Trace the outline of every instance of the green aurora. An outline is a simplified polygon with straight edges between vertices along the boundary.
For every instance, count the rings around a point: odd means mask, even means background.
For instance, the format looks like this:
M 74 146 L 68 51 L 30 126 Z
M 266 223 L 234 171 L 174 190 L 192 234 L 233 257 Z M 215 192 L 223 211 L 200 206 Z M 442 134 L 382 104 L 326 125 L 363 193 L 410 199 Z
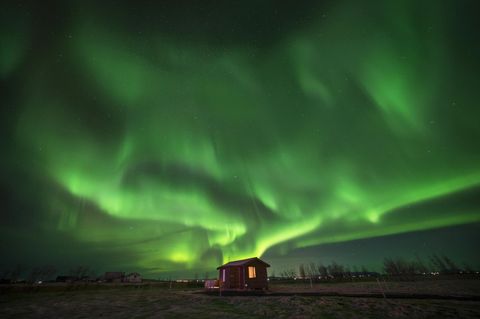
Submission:
M 479 47 L 474 35 L 474 1 L 332 1 L 279 4 L 272 2 L 162 2 L 131 6 L 111 3 L 66 2 L 44 7 L 34 2 L 2 4 L 0 78 L 6 93 L 2 99 L 2 148 L 7 150 L 2 159 L 2 189 L 9 196 L 5 222 L 0 226 L 2 242 L 19 242 L 17 251 L 2 245 L 2 254 L 13 263 L 28 250 L 21 242 L 49 241 L 42 236 L 56 239 L 41 249 L 45 255 L 30 259 L 37 263 L 54 255 L 63 239 L 70 244 L 61 249 L 77 251 L 79 256 L 98 266 L 138 269 L 152 273 L 213 267 L 224 261 L 274 252 L 283 256 L 296 249 L 480 222 L 480 168 L 478 91 Z

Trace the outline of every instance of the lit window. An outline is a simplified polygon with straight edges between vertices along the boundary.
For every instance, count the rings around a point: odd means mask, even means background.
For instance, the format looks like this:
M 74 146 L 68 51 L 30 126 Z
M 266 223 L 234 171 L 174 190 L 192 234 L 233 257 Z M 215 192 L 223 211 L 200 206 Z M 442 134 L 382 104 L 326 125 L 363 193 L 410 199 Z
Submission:
M 248 269 L 248 277 L 251 278 L 256 278 L 256 271 L 254 266 L 249 266 Z
M 226 278 L 225 273 L 225 269 L 223 269 L 222 274 L 222 281 L 225 282 L 225 276 Z

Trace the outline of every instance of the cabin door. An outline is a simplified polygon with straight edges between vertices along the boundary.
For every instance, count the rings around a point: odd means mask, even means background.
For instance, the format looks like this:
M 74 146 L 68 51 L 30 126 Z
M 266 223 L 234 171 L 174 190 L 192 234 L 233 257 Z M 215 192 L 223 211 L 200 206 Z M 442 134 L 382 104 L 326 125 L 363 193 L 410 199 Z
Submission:
M 232 288 L 236 289 L 241 288 L 240 281 L 240 276 L 241 272 L 240 271 L 240 267 L 231 267 L 230 269 L 229 276 L 229 280 L 230 288 Z

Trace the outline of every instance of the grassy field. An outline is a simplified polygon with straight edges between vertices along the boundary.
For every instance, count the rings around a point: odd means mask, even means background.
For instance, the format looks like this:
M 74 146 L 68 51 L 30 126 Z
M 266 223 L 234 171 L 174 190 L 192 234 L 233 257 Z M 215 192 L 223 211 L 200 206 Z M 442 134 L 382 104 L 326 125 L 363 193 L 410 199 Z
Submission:
M 315 296 L 301 296 L 293 293 L 313 290 L 302 283 L 291 285 L 272 285 L 270 290 L 281 292 L 294 292 L 289 296 L 215 296 L 203 294 L 201 289 L 176 287 L 169 289 L 164 286 L 152 284 L 137 286 L 110 285 L 77 287 L 68 285 L 30 289 L 3 290 L 0 295 L 0 318 L 185 318 L 342 318 L 480 318 L 480 302 L 430 299 L 397 299 Z M 451 281 L 387 283 L 391 291 L 424 291 L 441 295 L 468 295 L 479 296 L 480 282 L 475 281 Z M 346 283 L 318 285 L 314 287 L 315 291 L 345 293 L 364 292 L 369 289 L 374 290 L 377 283 Z
M 480 296 L 480 279 L 467 280 L 453 279 L 417 281 L 387 281 L 381 278 L 379 282 L 375 281 L 356 282 L 322 283 L 314 284 L 311 289 L 309 281 L 299 281 L 294 284 L 273 283 L 272 290 L 277 291 L 307 292 L 310 291 L 326 292 L 345 293 L 381 293 L 379 292 L 392 293 L 431 294 L 457 296 L 461 295 Z

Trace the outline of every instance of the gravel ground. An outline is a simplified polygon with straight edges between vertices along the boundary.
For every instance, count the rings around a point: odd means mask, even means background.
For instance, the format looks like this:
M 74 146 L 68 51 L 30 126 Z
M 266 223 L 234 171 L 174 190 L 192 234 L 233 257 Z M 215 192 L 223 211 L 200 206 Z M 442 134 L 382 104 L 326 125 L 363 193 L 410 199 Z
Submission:
M 213 318 L 361 318 L 480 318 L 480 302 L 474 301 L 395 299 L 299 296 L 270 296 L 266 297 L 242 296 L 222 297 L 198 294 L 198 289 L 174 289 L 170 290 L 153 286 L 127 287 L 120 286 L 107 289 L 85 289 L 57 291 L 40 290 L 27 292 L 1 292 L 0 297 L 0 318 L 7 318 Z M 436 291 L 431 284 L 421 288 L 428 292 L 439 294 L 443 292 L 451 293 L 459 284 L 451 281 L 443 284 L 435 283 Z M 332 285 L 329 289 L 350 293 L 360 291 L 367 283 L 359 285 L 342 284 Z M 477 281 L 469 283 L 462 282 L 461 293 L 471 292 L 478 293 L 475 289 L 478 285 Z M 398 283 L 398 289 L 419 289 L 423 283 L 414 282 L 415 288 L 409 288 L 409 283 Z M 271 287 L 276 290 L 285 292 L 286 286 Z M 289 288 L 298 290 L 307 289 L 302 285 Z

